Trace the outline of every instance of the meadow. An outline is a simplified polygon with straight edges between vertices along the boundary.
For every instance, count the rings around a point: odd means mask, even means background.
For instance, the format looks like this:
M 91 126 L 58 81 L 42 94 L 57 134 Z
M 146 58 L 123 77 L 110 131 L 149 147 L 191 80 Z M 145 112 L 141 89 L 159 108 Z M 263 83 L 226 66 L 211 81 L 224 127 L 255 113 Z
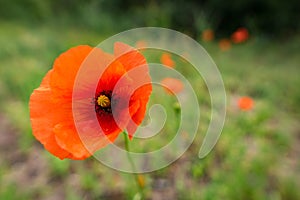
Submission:
M 198 159 L 198 151 L 210 118 L 210 101 L 206 86 L 181 64 L 176 66 L 197 88 L 197 96 L 202 108 L 201 124 L 194 142 L 181 158 L 169 166 L 157 171 L 144 174 L 144 186 L 147 199 L 202 199 L 207 200 L 214 199 L 293 200 L 300 199 L 300 126 L 299 122 L 300 112 L 299 67 L 300 37 L 294 37 L 275 40 L 260 36 L 251 35 L 249 40 L 242 44 L 233 45 L 226 51 L 220 50 L 217 40 L 210 42 L 202 42 L 200 36 L 198 40 L 215 62 L 221 72 L 227 95 L 227 114 L 225 124 L 220 139 L 211 153 L 203 159 Z M 83 161 L 60 160 L 49 153 L 36 141 L 31 132 L 28 103 L 30 95 L 34 88 L 38 87 L 44 75 L 52 66 L 54 59 L 61 53 L 73 46 L 86 44 L 94 46 L 111 35 L 95 30 L 83 29 L 75 26 L 29 25 L 16 22 L 1 21 L 0 26 L 0 123 L 1 127 L 0 142 L 0 199 L 57 199 L 77 200 L 82 199 L 133 199 L 137 190 L 131 174 L 119 172 L 103 165 L 92 157 Z M 254 108 L 249 111 L 242 111 L 237 106 L 237 99 L 242 96 L 250 96 L 254 101 Z M 167 94 L 165 98 L 158 99 L 154 96 L 154 100 L 160 101 L 171 111 L 176 100 Z M 151 141 L 151 148 L 159 147 L 169 140 L 169 136 L 163 137 L 157 136 L 161 139 Z M 164 131 L 172 137 L 172 132 L 176 124 L 166 124 Z M 131 146 L 138 151 L 138 141 L 133 140 Z M 151 59 L 159 61 L 159 55 L 153 54 Z

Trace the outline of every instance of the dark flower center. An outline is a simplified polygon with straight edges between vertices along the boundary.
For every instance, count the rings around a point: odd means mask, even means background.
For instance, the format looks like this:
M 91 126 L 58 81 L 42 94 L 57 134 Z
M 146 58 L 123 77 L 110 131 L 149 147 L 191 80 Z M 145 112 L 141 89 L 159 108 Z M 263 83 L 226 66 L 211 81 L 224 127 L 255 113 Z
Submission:
M 111 102 L 112 92 L 110 91 L 102 91 L 96 95 L 95 102 L 95 111 L 100 115 L 107 113 L 110 114 L 112 113 L 111 106 Z

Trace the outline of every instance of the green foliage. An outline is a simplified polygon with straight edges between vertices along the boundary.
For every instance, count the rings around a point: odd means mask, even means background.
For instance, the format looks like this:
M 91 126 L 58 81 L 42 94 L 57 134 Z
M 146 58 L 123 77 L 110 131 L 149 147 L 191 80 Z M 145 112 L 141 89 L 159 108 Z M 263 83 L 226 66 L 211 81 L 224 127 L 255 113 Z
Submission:
M 52 176 L 58 177 L 62 177 L 70 171 L 70 160 L 60 160 L 60 159 L 48 154 L 47 154 L 49 165 L 50 163 L 50 168 Z
M 26 200 L 30 198 L 29 195 L 22 193 L 21 195 L 18 191 L 18 190 L 17 186 L 16 186 L 12 184 L 10 185 L 9 185 L 5 187 L 1 187 L 0 190 L 0 199 L 5 199 L 10 200 L 17 199 L 22 200 Z
M 88 27 L 108 33 L 114 31 L 119 31 L 140 26 L 157 26 L 175 29 L 193 36 L 196 38 L 204 29 L 213 28 L 216 32 L 218 36 L 227 37 L 239 27 L 247 27 L 251 33 L 260 33 L 275 36 L 283 36 L 295 34 L 295 31 L 299 31 L 299 24 L 292 19 L 299 19 L 300 15 L 298 11 L 300 7 L 299 0 L 291 0 L 287 3 L 279 0 L 267 0 L 263 1 L 255 0 L 238 1 L 234 0 L 226 1 L 226 4 L 221 0 L 192 0 L 188 1 L 182 0 L 170 0 L 162 1 L 154 0 L 144 1 L 128 0 L 124 1 L 116 0 L 89 0 L 85 1 L 79 0 L 45 0 L 41 1 L 37 0 L 15 0 L 11 2 L 2 0 L 0 3 L 0 19 L 22 21 L 31 24 L 38 24 L 51 23 L 63 25 L 67 23 L 86 28 Z

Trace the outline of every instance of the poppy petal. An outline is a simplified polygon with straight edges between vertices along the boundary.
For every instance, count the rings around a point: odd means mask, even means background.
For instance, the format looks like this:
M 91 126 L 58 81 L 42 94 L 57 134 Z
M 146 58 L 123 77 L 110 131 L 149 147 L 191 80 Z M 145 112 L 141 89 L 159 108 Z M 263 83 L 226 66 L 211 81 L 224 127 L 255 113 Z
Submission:
M 152 90 L 151 81 L 149 74 L 149 72 L 146 61 L 144 57 L 140 52 L 125 44 L 121 43 L 115 43 L 115 55 L 120 57 L 117 58 L 122 64 L 126 69 L 128 71 L 129 71 L 127 75 L 135 81 L 132 85 L 131 93 L 133 93 L 130 99 L 130 105 L 136 105 L 131 107 L 129 110 L 132 120 L 130 120 L 126 128 L 131 139 L 138 126 L 141 123 L 144 117 L 146 109 L 146 105 L 149 99 L 150 94 Z M 130 70 L 134 68 L 134 70 Z
M 54 135 L 55 133 L 55 138 L 59 146 L 71 153 L 74 157 L 78 159 L 82 159 L 90 156 L 90 154 L 84 146 L 78 134 L 73 134 L 77 132 L 75 127 L 73 126 L 68 126 L 61 124 L 56 124 L 53 129 Z
M 134 49 L 134 48 L 130 46 L 120 42 L 116 42 L 114 46 L 114 53 L 117 58 L 118 61 L 122 63 L 122 64 L 125 68 L 128 71 L 133 68 L 147 64 L 145 59 L 143 55 L 138 51 Z
M 51 91 L 49 85 L 50 75 L 53 73 L 51 69 L 46 75 L 43 80 L 39 88 L 35 89 L 30 98 L 30 115 L 33 135 L 42 143 L 47 150 L 61 159 L 68 157 L 70 157 L 70 153 L 60 147 L 56 142 L 53 136 L 52 127 L 54 122 L 50 116 L 53 114 L 52 104 L 51 97 Z
M 70 89 L 72 92 L 72 90 L 74 83 L 75 78 L 80 67 L 83 62 L 86 59 L 87 55 L 94 49 L 91 47 L 86 45 L 82 45 L 80 46 L 74 47 L 63 53 L 55 60 L 53 67 L 53 72 L 51 76 L 50 85 L 52 89 L 59 89 L 55 92 L 60 92 L 58 93 L 66 97 L 66 93 L 70 95 Z

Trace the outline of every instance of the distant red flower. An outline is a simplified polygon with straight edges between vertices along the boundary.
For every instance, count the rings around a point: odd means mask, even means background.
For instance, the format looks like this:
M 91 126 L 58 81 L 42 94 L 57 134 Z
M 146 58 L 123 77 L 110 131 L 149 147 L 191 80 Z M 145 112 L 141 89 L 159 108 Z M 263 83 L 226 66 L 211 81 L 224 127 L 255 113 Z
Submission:
M 238 106 L 241 110 L 246 111 L 248 111 L 252 109 L 254 105 L 254 102 L 252 98 L 245 96 L 243 97 L 241 97 L 238 101 Z
M 214 38 L 214 34 L 213 30 L 209 29 L 207 29 L 203 31 L 202 34 L 202 40 L 208 42 L 208 41 L 212 41 Z
M 241 28 L 237 29 L 231 36 L 231 40 L 234 42 L 232 43 L 240 43 L 244 42 L 249 38 L 249 34 L 247 29 L 245 28 Z
M 167 93 L 172 95 L 175 94 L 176 94 L 182 91 L 184 87 L 184 86 L 181 80 L 173 78 L 164 78 L 161 82 L 162 85 Z
M 138 40 L 140 41 L 137 41 L 135 45 L 138 50 L 142 50 L 147 47 L 147 42 L 143 40 Z
M 30 98 L 30 117 L 32 126 L 33 134 L 44 146 L 48 151 L 61 159 L 67 158 L 74 159 L 84 159 L 88 157 L 95 151 L 114 141 L 122 130 L 123 128 L 127 129 L 128 133 L 132 136 L 138 126 L 142 121 L 145 113 L 146 107 L 152 88 L 150 84 L 144 85 L 136 90 L 129 98 L 129 105 L 125 107 L 122 103 L 122 99 L 128 96 L 125 89 L 112 93 L 115 86 L 118 81 L 123 75 L 127 76 L 127 71 L 141 65 L 145 66 L 146 62 L 145 58 L 137 51 L 133 49 L 123 55 L 121 54 L 130 47 L 122 43 L 115 43 L 115 55 L 106 54 L 100 49 L 87 46 L 80 46 L 72 48 L 62 54 L 55 60 L 53 68 L 47 73 L 39 87 L 35 89 Z M 102 130 L 97 130 L 85 133 L 87 138 L 91 138 L 88 142 L 93 148 L 93 152 L 87 150 L 78 133 L 74 121 L 72 105 L 72 98 L 74 82 L 81 65 L 92 51 L 96 54 L 95 58 L 98 59 L 92 64 L 97 66 L 97 60 L 106 61 L 110 63 L 103 73 L 99 81 L 94 83 L 97 88 L 96 92 L 92 91 L 96 95 L 88 97 L 85 101 L 93 107 L 82 105 L 86 112 L 82 113 L 82 116 L 93 113 L 97 117 L 94 123 L 99 123 Z M 144 72 L 139 77 L 150 81 L 147 66 L 139 72 Z M 139 79 L 129 75 L 127 85 L 129 86 Z M 133 121 L 129 122 L 128 117 L 123 115 L 125 109 L 129 110 L 129 114 Z M 118 127 L 116 119 L 125 121 L 124 127 Z M 115 106 L 117 111 L 116 118 L 112 117 L 112 106 Z M 87 79 L 93 75 L 87 74 Z M 83 92 L 81 98 L 85 98 Z
M 229 39 L 221 39 L 219 42 L 219 47 L 222 51 L 226 51 L 230 49 L 231 48 L 231 44 Z
M 168 53 L 163 53 L 161 57 L 161 63 L 166 66 L 172 68 L 175 66 L 175 63 L 172 59 L 170 54 Z

